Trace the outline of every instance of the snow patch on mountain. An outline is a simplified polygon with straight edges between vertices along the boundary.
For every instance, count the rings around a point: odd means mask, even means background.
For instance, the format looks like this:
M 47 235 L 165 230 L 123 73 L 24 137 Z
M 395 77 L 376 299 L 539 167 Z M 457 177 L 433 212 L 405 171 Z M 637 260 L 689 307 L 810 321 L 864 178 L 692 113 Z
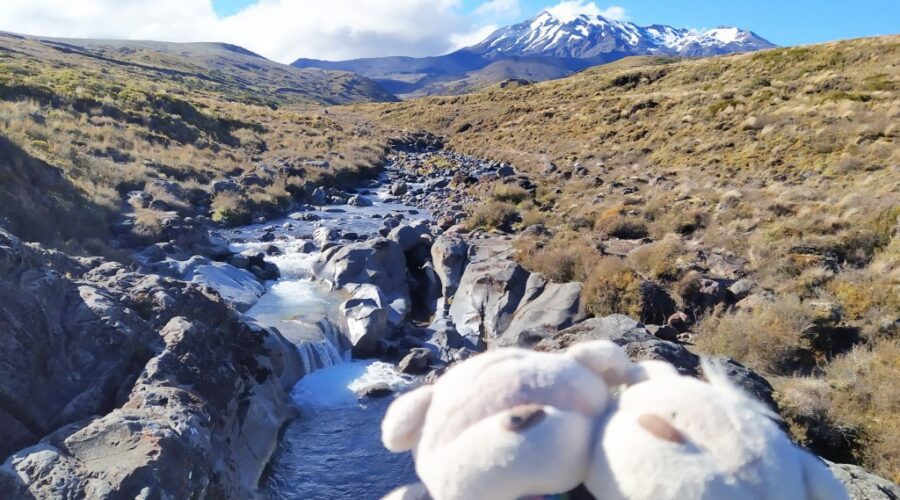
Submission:
M 751 32 L 734 27 L 720 27 L 702 32 L 659 25 L 642 27 L 629 22 L 610 19 L 588 9 L 600 10 L 592 3 L 586 4 L 576 0 L 569 2 L 564 2 L 528 21 L 496 30 L 489 38 L 472 48 L 489 55 L 502 56 L 545 56 L 590 59 L 612 54 L 618 57 L 649 54 L 666 55 L 704 56 L 771 48 L 775 46 Z

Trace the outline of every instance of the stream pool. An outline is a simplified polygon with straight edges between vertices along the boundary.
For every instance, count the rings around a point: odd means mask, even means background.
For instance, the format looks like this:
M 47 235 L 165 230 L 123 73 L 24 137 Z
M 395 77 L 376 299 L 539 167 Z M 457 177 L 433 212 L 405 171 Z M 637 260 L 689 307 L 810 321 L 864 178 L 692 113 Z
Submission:
M 301 415 L 286 425 L 279 447 L 260 485 L 262 498 L 285 499 L 377 499 L 398 486 L 417 481 L 410 454 L 391 454 L 380 441 L 380 423 L 393 397 L 375 398 L 357 396 L 370 387 L 387 385 L 399 392 L 416 386 L 415 379 L 397 372 L 392 365 L 375 360 L 351 360 L 343 345 L 337 313 L 338 305 L 347 298 L 341 292 L 329 290 L 312 279 L 311 266 L 318 256 L 318 252 L 302 253 L 302 244 L 318 225 L 365 235 L 376 235 L 385 214 L 400 213 L 408 220 L 427 217 L 412 207 L 384 202 L 386 192 L 383 187 L 370 195 L 375 204 L 369 207 L 340 206 L 340 211 L 315 211 L 321 220 L 314 222 L 284 220 L 241 228 L 226 235 L 232 242 L 232 249 L 241 252 L 259 252 L 275 245 L 281 254 L 266 258 L 280 267 L 281 279 L 268 283 L 266 294 L 245 314 L 263 326 L 275 327 L 298 348 L 306 374 L 292 390 L 292 399 Z M 276 241 L 261 243 L 259 239 L 266 226 L 275 226 Z

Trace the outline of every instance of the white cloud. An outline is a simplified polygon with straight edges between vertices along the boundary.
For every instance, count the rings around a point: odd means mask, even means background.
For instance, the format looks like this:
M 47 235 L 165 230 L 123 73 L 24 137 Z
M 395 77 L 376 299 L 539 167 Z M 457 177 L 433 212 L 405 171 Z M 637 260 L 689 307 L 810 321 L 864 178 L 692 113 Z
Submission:
M 483 16 L 514 17 L 519 15 L 521 11 L 519 0 L 489 0 L 475 9 L 474 13 L 479 16 Z
M 209 0 L 0 0 L 0 29 L 27 34 L 62 37 L 145 39 L 172 41 L 222 41 L 236 44 L 282 62 L 290 62 L 299 57 L 321 58 L 334 60 L 385 55 L 434 55 L 454 49 L 463 41 L 484 31 L 486 22 L 461 14 L 461 0 L 261 0 L 233 15 L 223 18 L 216 15 Z M 518 1 L 493 0 L 484 6 L 493 14 L 518 7 Z
M 451 35 L 450 39 L 454 49 L 458 49 L 474 45 L 486 39 L 491 34 L 499 28 L 496 24 L 491 24 L 472 30 L 471 32 Z
M 596 16 L 599 15 L 609 19 L 622 21 L 628 19 L 624 8 L 619 6 L 614 5 L 602 10 L 595 2 L 583 0 L 564 0 L 554 6 L 546 9 L 550 14 L 564 22 L 572 21 L 580 15 Z

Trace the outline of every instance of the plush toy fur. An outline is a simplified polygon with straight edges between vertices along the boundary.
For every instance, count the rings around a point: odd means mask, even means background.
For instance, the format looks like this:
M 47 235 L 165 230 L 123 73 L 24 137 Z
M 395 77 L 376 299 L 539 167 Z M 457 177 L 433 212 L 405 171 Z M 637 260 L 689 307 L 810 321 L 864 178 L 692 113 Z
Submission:
M 432 386 L 425 386 L 399 397 L 390 407 L 382 425 L 383 441 L 387 448 L 396 452 L 412 450 L 418 475 L 435 499 L 513 499 L 528 495 L 550 494 L 567 491 L 581 483 L 585 476 L 594 424 L 608 408 L 610 397 L 606 376 L 615 383 L 623 380 L 630 363 L 620 348 L 609 342 L 593 342 L 564 353 L 542 353 L 519 349 L 504 349 L 479 355 L 453 367 Z
M 766 407 L 746 395 L 730 383 L 717 367 L 705 362 L 704 371 L 709 383 L 658 368 L 644 380 L 627 388 L 600 424 L 598 440 L 585 481 L 588 490 L 599 499 L 726 499 L 730 500 L 771 499 L 835 500 L 848 498 L 845 490 L 820 460 L 793 445 L 773 420 L 779 418 Z
M 679 375 L 671 365 L 661 362 L 631 363 L 620 347 L 605 341 L 576 344 L 565 353 L 542 353 L 518 349 L 493 350 L 454 366 L 432 386 L 424 386 L 396 399 L 381 425 L 385 447 L 395 452 L 412 451 L 423 488 L 416 486 L 395 491 L 389 498 L 405 499 L 422 498 L 426 491 L 436 500 L 475 499 L 509 499 L 568 492 L 583 483 L 597 499 L 803 499 L 816 500 L 847 499 L 844 489 L 815 457 L 795 447 L 772 420 L 768 409 L 744 395 L 711 365 L 704 368 L 710 383 Z M 610 389 L 621 385 L 624 391 L 614 400 Z

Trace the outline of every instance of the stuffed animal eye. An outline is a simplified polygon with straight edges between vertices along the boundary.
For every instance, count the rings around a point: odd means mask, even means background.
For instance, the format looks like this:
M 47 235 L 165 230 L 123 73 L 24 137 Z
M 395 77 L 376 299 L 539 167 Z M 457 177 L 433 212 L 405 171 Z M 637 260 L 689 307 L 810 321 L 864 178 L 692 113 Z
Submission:
M 503 426 L 508 430 L 515 432 L 522 432 L 538 424 L 545 418 L 546 414 L 541 406 L 537 405 L 526 405 L 512 409 L 507 417 L 503 422 Z
M 686 440 L 685 436 L 668 421 L 660 416 L 653 414 L 643 414 L 637 420 L 638 424 L 644 429 L 657 438 L 677 444 L 684 444 Z

